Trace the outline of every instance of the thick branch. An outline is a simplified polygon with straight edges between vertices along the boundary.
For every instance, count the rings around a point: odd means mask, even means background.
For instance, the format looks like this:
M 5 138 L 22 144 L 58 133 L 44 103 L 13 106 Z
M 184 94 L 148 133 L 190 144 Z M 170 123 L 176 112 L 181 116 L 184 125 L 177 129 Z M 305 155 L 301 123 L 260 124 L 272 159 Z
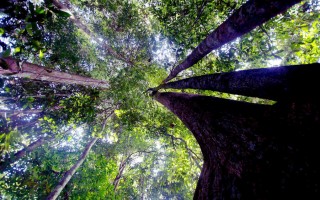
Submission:
M 214 50 L 231 41 L 251 31 L 256 27 L 260 25 L 279 14 L 285 11 L 296 3 L 301 2 L 301 0 L 286 0 L 288 1 L 280 0 L 251 0 L 246 3 L 240 8 L 236 11 L 223 23 L 214 31 L 208 35 L 206 39 L 205 38 L 182 63 L 173 69 L 167 78 L 162 82 L 167 82 L 174 78 L 182 71 L 190 67 L 196 63 L 213 50 Z
M 315 95 L 319 84 L 318 74 L 320 73 L 320 64 L 316 63 L 315 64 L 301 65 L 277 67 L 271 68 L 255 69 L 232 72 L 199 76 L 168 83 L 159 86 L 155 90 L 168 88 L 179 89 L 196 89 L 217 91 L 227 93 L 256 97 L 274 100 L 280 100 L 288 98 L 305 98 L 311 95 Z

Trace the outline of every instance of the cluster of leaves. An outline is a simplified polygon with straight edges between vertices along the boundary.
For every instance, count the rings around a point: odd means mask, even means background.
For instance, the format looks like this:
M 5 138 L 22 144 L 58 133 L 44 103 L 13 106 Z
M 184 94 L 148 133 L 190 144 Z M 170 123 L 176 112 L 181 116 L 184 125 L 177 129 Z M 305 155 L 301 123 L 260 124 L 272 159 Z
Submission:
M 8 45 L 2 42 L 3 46 L 2 47 L 5 51 L 2 56 L 8 56 L 11 52 L 10 47 L 14 49 L 13 53 L 17 53 L 24 52 L 35 55 L 39 53 L 39 57 L 43 58 L 44 52 L 49 48 L 45 46 L 51 40 L 50 35 L 47 31 L 46 27 L 49 25 L 52 25 L 58 21 L 65 20 L 70 15 L 53 7 L 53 5 L 46 1 L 46 7 L 35 5 L 29 1 L 15 1 L 5 0 L 1 6 L 1 11 L 4 15 L 1 19 L 1 36 L 4 38 L 10 38 L 12 44 Z

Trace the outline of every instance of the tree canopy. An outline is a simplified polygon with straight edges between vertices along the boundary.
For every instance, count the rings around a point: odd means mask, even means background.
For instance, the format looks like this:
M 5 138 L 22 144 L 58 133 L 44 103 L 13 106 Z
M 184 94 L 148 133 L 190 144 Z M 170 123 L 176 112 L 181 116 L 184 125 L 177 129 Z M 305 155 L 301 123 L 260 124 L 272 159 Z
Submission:
M 277 66 L 312 64 L 320 61 L 320 4 L 319 0 L 299 1 L 274 1 L 280 4 L 270 4 L 263 0 L 256 15 L 249 6 L 254 1 L 224 0 L 213 1 L 205 0 L 178 1 L 162 0 L 96 0 L 92 1 L 76 0 L 2 0 L 0 10 L 0 198 L 7 199 L 107 199 L 193 199 L 204 159 L 198 142 L 181 120 L 148 95 L 148 88 L 164 89 L 168 92 L 185 92 L 259 104 L 257 109 L 274 104 L 282 90 L 270 99 L 267 93 L 259 96 L 226 94 L 224 90 L 225 85 L 215 85 L 213 91 L 203 90 L 196 86 L 184 87 L 178 86 L 197 76 L 218 73 L 211 76 L 217 77 L 226 72 L 250 69 L 257 79 L 262 76 L 253 69 Z M 248 80 L 238 78 L 233 79 L 247 89 Z M 231 26 L 235 27 L 229 35 L 218 28 Z M 209 36 L 214 36 L 211 47 L 207 41 Z M 198 58 L 189 60 L 196 50 Z M 171 79 L 177 82 L 165 83 Z M 311 89 L 304 93 L 315 92 Z

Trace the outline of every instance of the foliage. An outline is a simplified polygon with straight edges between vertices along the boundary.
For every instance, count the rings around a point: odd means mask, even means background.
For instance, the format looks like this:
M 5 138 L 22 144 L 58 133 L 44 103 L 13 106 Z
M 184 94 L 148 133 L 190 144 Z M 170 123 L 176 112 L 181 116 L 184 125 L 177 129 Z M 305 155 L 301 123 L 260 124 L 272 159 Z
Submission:
M 57 84 L 11 77 L 0 77 L 0 147 L 1 151 L 0 166 L 0 198 L 22 199 L 45 198 L 56 185 L 65 172 L 77 161 L 82 150 L 91 137 L 99 138 L 86 160 L 74 175 L 61 194 L 59 199 L 192 199 L 202 164 L 201 152 L 195 139 L 181 121 L 170 112 L 150 98 L 145 91 L 150 87 L 157 87 L 167 75 L 169 69 L 178 63 L 212 31 L 246 1 L 223 0 L 215 1 L 199 1 L 137 0 L 131 1 L 113 0 L 109 1 L 103 0 L 88 1 L 78 0 L 65 1 L 68 12 L 60 10 L 47 0 L 34 5 L 34 1 L 18 1 L 4 0 L 0 7 L 0 41 L 1 57 L 12 56 L 64 72 L 89 76 L 109 82 L 110 88 L 102 90 L 74 85 Z M 294 7 L 284 14 L 273 19 L 253 31 L 213 52 L 194 66 L 181 74 L 180 78 L 211 73 L 284 64 L 310 63 L 319 61 L 320 55 L 319 48 L 319 1 L 309 1 Z M 45 142 L 18 160 L 14 160 L 15 154 L 43 137 Z M 227 98 L 270 103 L 266 101 L 210 92 L 188 91 L 190 92 Z M 87 34 L 72 21 L 71 17 L 80 21 L 94 36 Z M 119 55 L 130 61 L 131 65 L 115 56 L 107 46 Z M 117 187 L 115 183 L 116 177 L 120 177 Z

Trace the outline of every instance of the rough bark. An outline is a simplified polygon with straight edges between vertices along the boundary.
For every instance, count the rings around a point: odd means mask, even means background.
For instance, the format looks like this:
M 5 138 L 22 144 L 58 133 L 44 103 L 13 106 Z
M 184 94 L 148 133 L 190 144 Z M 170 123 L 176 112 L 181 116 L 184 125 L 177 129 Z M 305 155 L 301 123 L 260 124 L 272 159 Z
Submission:
M 63 4 L 58 0 L 53 0 L 52 2 L 57 8 L 65 11 L 71 14 L 70 20 L 80 29 L 86 34 L 93 39 L 99 43 L 101 43 L 96 34 L 88 29 L 88 27 L 82 23 L 78 17 L 74 16 L 70 10 L 70 3 L 69 1 L 65 1 L 65 4 Z M 133 62 L 128 59 L 124 58 L 125 57 L 121 55 L 104 41 L 103 42 L 102 44 L 101 44 L 104 49 L 117 59 L 122 61 L 130 65 L 133 65 Z
M 21 68 L 19 65 L 19 61 L 15 59 L 11 58 L 2 58 L 0 64 L 0 75 L 8 75 L 16 77 L 27 78 L 35 80 L 46 81 L 67 84 L 75 84 L 79 85 L 97 87 L 106 88 L 109 86 L 107 82 L 86 77 L 62 72 L 50 69 L 34 64 L 27 62 L 22 63 Z
M 157 92 L 154 98 L 178 116 L 193 134 L 200 146 L 204 159 L 204 163 L 193 199 L 316 199 L 320 197 L 320 171 L 320 165 L 317 161 L 316 140 L 317 135 L 320 131 L 320 115 L 319 102 L 312 102 L 309 98 L 295 102 L 279 102 L 274 105 L 259 105 L 205 96 L 173 93 L 161 93 Z
M 240 71 L 199 76 L 185 79 L 160 85 L 157 89 L 165 88 L 182 89 L 197 89 L 217 91 L 227 93 L 276 100 L 281 100 L 291 98 L 295 99 L 301 97 L 306 98 L 306 97 L 314 94 L 318 89 L 320 82 L 317 75 L 320 74 L 320 66 L 319 62 L 314 64 L 276 67 L 272 68 L 254 69 Z
M 76 171 L 82 164 L 87 156 L 92 147 L 98 139 L 99 138 L 94 138 L 88 143 L 80 157 L 78 161 L 65 173 L 63 177 L 55 188 L 49 195 L 46 199 L 48 200 L 52 200 L 56 199 L 67 184 L 70 180 Z
M 301 2 L 301 0 L 250 0 L 247 2 L 236 11 L 223 23 L 215 30 L 206 37 L 192 52 L 182 63 L 177 66 L 171 71 L 169 75 L 163 82 L 167 82 L 172 79 L 176 77 L 178 73 L 190 67 L 196 63 L 213 50 L 214 50 L 231 41 L 251 31 L 256 27 L 260 25 L 279 14 L 285 11 L 296 3 Z

